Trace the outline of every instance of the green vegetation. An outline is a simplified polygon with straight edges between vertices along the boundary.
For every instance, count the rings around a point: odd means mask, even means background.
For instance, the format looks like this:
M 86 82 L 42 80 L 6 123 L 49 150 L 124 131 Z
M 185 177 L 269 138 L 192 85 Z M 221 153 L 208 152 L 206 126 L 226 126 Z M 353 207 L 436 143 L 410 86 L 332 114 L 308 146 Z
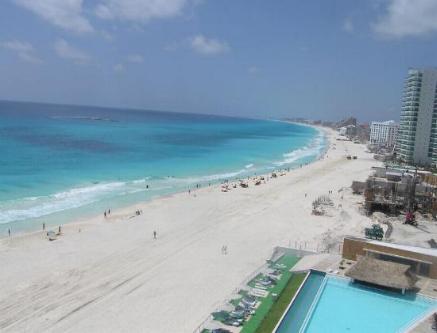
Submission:
M 255 331 L 257 333 L 271 333 L 279 321 L 281 317 L 285 311 L 288 305 L 302 283 L 305 277 L 306 273 L 301 273 L 297 274 L 293 274 L 288 283 L 282 292 L 277 300 L 272 306 L 270 310 L 267 314 L 263 319 L 258 327 Z
M 303 280 L 305 274 L 293 274 L 288 270 L 296 264 L 299 259 L 294 256 L 284 255 L 276 262 L 271 264 L 272 268 L 282 267 L 282 277 L 274 287 L 269 289 L 269 295 L 264 298 L 260 298 L 261 303 L 256 311 L 244 325 L 241 333 L 246 333 L 271 332 L 276 324 L 277 321 L 274 323 L 270 331 L 258 331 L 259 327 L 263 324 L 265 318 L 271 321 L 276 317 L 274 315 L 281 309 L 275 310 L 274 314 L 270 315 L 271 309 L 276 309 L 275 305 L 281 298 L 285 300 L 288 296 L 288 301 L 282 311 L 284 311 L 287 305 Z M 253 282 L 263 276 L 258 276 L 250 282 Z M 297 286 L 297 288 L 289 290 L 290 286 Z M 282 312 L 276 320 L 280 319 Z M 291 290 L 295 291 L 291 295 Z
M 301 259 L 292 255 L 285 254 L 275 262 L 270 262 L 269 267 L 276 271 L 275 275 L 281 278 L 274 283 L 271 283 L 271 277 L 260 273 L 248 283 L 248 286 L 255 287 L 258 283 L 265 284 L 268 295 L 265 297 L 256 297 L 260 304 L 256 309 L 254 314 L 250 316 L 248 320 L 244 321 L 245 316 L 244 313 L 238 314 L 225 311 L 220 311 L 212 313 L 213 319 L 228 325 L 233 324 L 235 320 L 241 322 L 243 326 L 240 333 L 270 333 L 274 328 L 305 277 L 305 273 L 301 273 L 295 274 L 290 272 L 290 269 Z M 247 290 L 240 290 L 238 296 L 229 302 L 236 308 L 243 298 L 249 295 Z M 209 331 L 205 331 L 201 333 L 206 333 Z

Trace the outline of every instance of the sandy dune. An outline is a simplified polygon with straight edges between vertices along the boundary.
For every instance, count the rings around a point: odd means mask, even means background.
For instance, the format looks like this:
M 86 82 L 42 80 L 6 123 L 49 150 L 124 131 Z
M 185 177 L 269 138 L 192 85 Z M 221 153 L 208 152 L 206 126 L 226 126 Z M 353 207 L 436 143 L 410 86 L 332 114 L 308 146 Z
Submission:
M 97 217 L 88 221 L 63 227 L 64 236 L 53 242 L 47 241 L 41 232 L 0 241 L 0 331 L 151 332 L 192 332 L 205 317 L 230 295 L 240 282 L 268 258 L 274 246 L 300 246 L 317 250 L 329 248 L 335 251 L 344 234 L 362 235 L 363 227 L 370 224 L 370 220 L 358 212 L 358 203 L 362 198 L 352 196 L 349 190 L 337 192 L 341 188 L 350 186 L 353 179 L 364 180 L 370 172 L 370 167 L 377 164 L 361 145 L 333 140 L 336 150 L 330 149 L 326 158 L 259 186 L 252 185 L 247 189 L 239 188 L 223 194 L 218 187 L 201 189 L 191 194 L 182 193 L 114 212 L 110 220 Z M 335 205 L 326 216 L 311 216 L 312 201 L 321 194 L 327 195 L 329 190 Z M 126 218 L 139 207 L 145 213 L 138 217 Z M 358 160 L 346 160 L 345 154 L 358 155 Z M 228 255 L 221 255 L 222 245 L 228 245 Z M 152 240 L 153 229 L 158 231 L 158 240 Z

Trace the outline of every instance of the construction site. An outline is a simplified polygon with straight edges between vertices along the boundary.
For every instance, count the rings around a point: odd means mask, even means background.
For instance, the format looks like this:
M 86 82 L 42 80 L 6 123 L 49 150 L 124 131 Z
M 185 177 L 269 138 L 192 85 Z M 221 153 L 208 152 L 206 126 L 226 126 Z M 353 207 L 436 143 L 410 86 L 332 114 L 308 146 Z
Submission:
M 406 213 L 417 211 L 424 215 L 430 215 L 435 218 L 437 213 L 437 176 L 428 171 L 413 169 L 390 167 L 373 167 L 373 174 L 364 182 L 353 181 L 352 189 L 355 194 L 363 194 L 365 199 L 364 205 L 367 214 L 369 215 L 376 211 L 392 214 Z

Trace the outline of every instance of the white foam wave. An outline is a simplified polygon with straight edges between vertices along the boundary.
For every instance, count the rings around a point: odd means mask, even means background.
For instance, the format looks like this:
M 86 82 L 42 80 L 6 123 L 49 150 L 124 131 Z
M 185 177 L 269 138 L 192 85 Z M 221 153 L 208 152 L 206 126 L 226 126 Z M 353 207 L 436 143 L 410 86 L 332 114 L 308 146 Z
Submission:
M 145 177 L 145 178 L 132 181 L 133 184 L 144 184 L 149 180 L 150 180 L 151 177 Z
M 319 131 L 319 133 L 311 143 L 307 146 L 300 148 L 288 153 L 283 154 L 284 159 L 280 161 L 273 163 L 277 166 L 281 166 L 294 163 L 295 162 L 303 159 L 307 157 L 317 157 L 321 155 L 325 146 L 324 143 L 324 136 L 323 132 Z
M 122 189 L 126 183 L 122 182 L 114 182 L 112 183 L 100 184 L 91 186 L 75 188 L 65 191 L 46 196 L 32 197 L 23 198 L 18 202 L 7 202 L 3 204 L 0 210 L 0 224 L 40 217 L 69 209 L 76 208 L 96 202 L 104 196 L 112 193 L 117 190 Z M 7 206 L 15 206 L 21 208 L 14 208 L 8 209 Z
M 169 181 L 174 183 L 193 184 L 212 182 L 223 180 L 231 179 L 243 174 L 247 172 L 247 169 L 242 169 L 235 172 L 231 172 L 218 174 L 209 175 L 194 177 L 189 177 L 181 178 L 173 177 L 168 179 Z
M 150 191 L 154 194 L 164 191 L 182 189 L 188 186 L 201 183 L 214 182 L 235 177 L 247 171 L 243 169 L 235 172 L 194 177 L 176 178 L 177 177 L 155 178 L 147 177 L 127 182 L 120 182 L 102 183 L 89 186 L 79 187 L 45 196 L 36 196 L 23 198 L 12 201 L 0 202 L 0 224 L 3 224 L 30 219 L 39 218 L 60 212 L 81 207 L 108 199 L 126 195 L 134 195 L 141 192 Z
M 77 187 L 64 191 L 45 196 L 34 196 L 12 201 L 0 202 L 0 224 L 4 224 L 19 221 L 47 216 L 56 213 L 92 204 L 103 200 L 125 195 L 135 195 L 135 193 L 146 191 L 146 185 L 150 185 L 148 189 L 155 197 L 161 191 L 180 190 L 192 185 L 197 184 L 211 183 L 245 176 L 257 170 L 253 164 L 247 164 L 242 169 L 232 172 L 221 173 L 209 175 L 184 177 L 146 177 L 126 182 L 121 181 L 115 182 L 94 184 L 90 186 Z M 307 146 L 290 152 L 283 155 L 284 160 L 273 163 L 275 167 L 293 163 L 306 157 L 318 156 L 322 153 L 324 146 L 324 138 L 322 132 Z M 270 165 L 259 169 L 260 171 L 274 169 Z

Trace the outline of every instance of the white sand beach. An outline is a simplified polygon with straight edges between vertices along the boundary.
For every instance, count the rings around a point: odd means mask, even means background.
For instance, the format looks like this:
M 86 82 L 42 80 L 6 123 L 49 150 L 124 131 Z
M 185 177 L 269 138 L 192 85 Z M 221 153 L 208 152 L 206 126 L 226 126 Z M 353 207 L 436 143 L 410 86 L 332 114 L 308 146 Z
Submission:
M 335 252 L 344 235 L 363 235 L 363 228 L 373 222 L 358 211 L 362 196 L 353 196 L 349 188 L 353 180 L 366 180 L 372 166 L 379 165 L 366 151 L 363 145 L 334 140 L 335 132 L 329 131 L 331 146 L 325 158 L 258 186 L 251 184 L 248 189 L 236 188 L 224 194 L 217 185 L 187 193 L 181 193 L 113 212 L 107 221 L 101 216 L 82 222 L 63 226 L 63 236 L 50 243 L 41 232 L 0 240 L 0 331 L 111 332 L 191 332 L 253 271 L 265 262 L 275 246 L 294 246 L 321 251 L 329 248 Z M 329 190 L 335 206 L 327 216 L 312 216 L 312 201 L 321 195 L 328 195 Z M 357 155 L 357 160 L 346 160 L 346 154 Z M 223 256 L 221 249 L 225 244 L 229 253 Z M 135 209 L 142 209 L 143 215 L 135 216 Z M 157 231 L 157 240 L 153 239 L 153 230 Z

